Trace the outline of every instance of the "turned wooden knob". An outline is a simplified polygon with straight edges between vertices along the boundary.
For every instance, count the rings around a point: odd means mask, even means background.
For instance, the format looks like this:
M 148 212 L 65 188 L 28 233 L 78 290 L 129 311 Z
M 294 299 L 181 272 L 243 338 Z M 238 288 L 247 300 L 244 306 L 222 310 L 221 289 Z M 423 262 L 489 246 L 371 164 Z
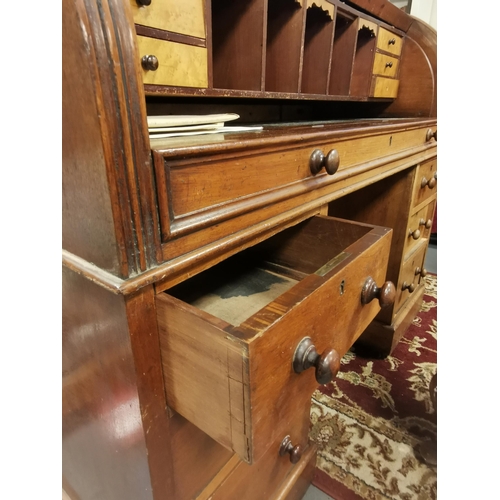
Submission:
M 381 308 L 393 305 L 396 297 L 396 289 L 394 285 L 391 281 L 387 281 L 380 287 L 377 286 L 375 281 L 372 277 L 368 277 L 363 287 L 361 294 L 361 304 L 367 304 L 377 297 Z
M 421 187 L 422 189 L 426 187 L 426 186 L 432 189 L 436 186 L 437 182 L 437 172 L 432 178 L 428 180 L 426 177 L 423 177 L 421 181 Z
M 335 174 L 339 167 L 340 159 L 338 151 L 334 149 L 329 151 L 329 153 L 325 156 L 323 152 L 319 149 L 315 149 L 311 154 L 309 163 L 311 174 L 316 175 L 324 166 L 326 171 L 330 175 Z
M 326 384 L 332 381 L 337 374 L 340 368 L 340 356 L 335 349 L 325 350 L 320 356 L 310 337 L 306 337 L 299 342 L 293 357 L 293 368 L 296 373 L 300 373 L 313 366 L 315 367 L 315 378 L 319 384 Z
M 420 237 L 421 233 L 419 229 L 417 229 L 413 231 L 410 228 L 409 232 L 409 236 L 410 236 L 415 240 L 416 240 Z
M 419 275 L 422 277 L 425 277 L 427 274 L 427 270 L 424 268 L 416 267 L 415 270 L 415 274 L 416 276 Z
M 155 71 L 158 69 L 159 63 L 157 57 L 153 55 L 146 55 L 142 57 L 141 62 L 143 69 L 150 71 Z
M 151 0 L 136 0 L 137 4 L 141 6 L 149 6 L 151 4 Z
M 425 219 L 421 218 L 419 222 L 420 227 L 421 226 L 425 226 L 426 230 L 427 229 L 431 228 L 432 224 L 432 220 L 430 219 L 429 219 L 426 221 Z
M 413 293 L 415 289 L 415 285 L 413 283 L 409 284 L 405 281 L 404 283 L 403 281 L 402 289 L 403 291 L 408 289 L 409 293 Z
M 299 445 L 293 446 L 290 436 L 288 434 L 283 440 L 280 446 L 279 453 L 280 456 L 283 456 L 288 453 L 290 456 L 290 461 L 293 465 L 298 462 L 302 456 L 302 447 Z
M 433 137 L 436 142 L 437 140 L 437 130 L 433 132 L 432 129 L 428 129 L 426 133 L 426 142 L 430 141 Z

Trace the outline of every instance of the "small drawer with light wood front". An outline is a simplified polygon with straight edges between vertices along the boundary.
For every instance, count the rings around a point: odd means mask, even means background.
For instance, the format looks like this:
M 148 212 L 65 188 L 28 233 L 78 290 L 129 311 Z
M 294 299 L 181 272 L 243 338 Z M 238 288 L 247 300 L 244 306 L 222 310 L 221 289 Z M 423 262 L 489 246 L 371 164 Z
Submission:
M 392 78 L 396 77 L 398 73 L 399 61 L 397 58 L 383 54 L 376 51 L 374 59 L 373 69 L 372 73 L 375 75 L 380 75 L 385 77 Z
M 137 40 L 142 70 L 143 84 L 199 88 L 206 88 L 208 84 L 208 62 L 207 49 L 203 47 L 144 36 L 137 36 Z
M 135 24 L 180 34 L 204 39 L 206 38 L 205 15 L 204 6 L 205 0 L 130 0 L 130 4 Z
M 398 93 L 399 85 L 399 80 L 380 76 L 374 76 L 372 80 L 372 91 L 371 93 L 372 97 L 385 98 L 396 98 Z
M 377 38 L 376 47 L 381 50 L 392 54 L 398 56 L 401 54 L 403 41 L 402 37 L 391 32 L 384 28 L 380 27 Z
M 413 192 L 413 204 L 414 208 L 437 194 L 437 158 L 435 158 L 430 160 L 423 162 L 418 166 L 416 174 Z
M 156 296 L 156 303 L 165 389 L 167 405 L 250 464 L 257 461 L 274 442 L 275 447 L 289 434 L 291 445 L 282 448 L 282 460 L 298 460 L 297 444 L 304 448 L 304 427 L 310 408 L 310 396 L 317 386 L 331 381 L 340 368 L 340 360 L 383 306 L 393 305 L 396 286 L 385 280 L 392 233 L 392 229 L 323 216 L 316 216 L 289 228 Z

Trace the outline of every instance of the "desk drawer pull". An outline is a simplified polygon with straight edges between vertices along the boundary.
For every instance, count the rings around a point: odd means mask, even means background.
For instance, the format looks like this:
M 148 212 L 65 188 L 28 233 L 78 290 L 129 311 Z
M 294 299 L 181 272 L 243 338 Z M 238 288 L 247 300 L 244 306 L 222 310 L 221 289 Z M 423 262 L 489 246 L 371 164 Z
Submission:
M 283 440 L 280 446 L 279 453 L 280 456 L 284 456 L 285 454 L 289 453 L 290 457 L 290 463 L 295 464 L 300 460 L 302 456 L 302 447 L 299 445 L 293 446 L 291 439 L 288 434 Z
M 416 267 L 415 270 L 415 274 L 416 276 L 419 275 L 422 277 L 425 277 L 427 274 L 427 270 L 424 268 Z
M 437 129 L 433 133 L 432 129 L 428 129 L 426 133 L 426 142 L 429 142 L 433 137 L 436 142 L 437 142 Z
M 415 240 L 419 239 L 421 235 L 421 233 L 419 229 L 417 229 L 413 231 L 410 228 L 409 232 L 409 236 L 410 236 Z
M 424 218 L 420 219 L 419 224 L 421 226 L 425 226 L 426 229 L 428 229 L 432 227 L 432 221 L 433 220 L 429 219 L 426 221 L 427 220 L 423 219 Z
M 375 281 L 372 277 L 368 277 L 363 287 L 361 294 L 361 304 L 367 304 L 376 298 L 379 300 L 380 307 L 386 307 L 394 304 L 396 296 L 396 289 L 394 285 L 391 281 L 387 281 L 380 287 L 377 286 Z
M 436 186 L 437 182 L 437 173 L 435 173 L 433 177 L 430 179 L 429 180 L 425 177 L 422 178 L 421 183 L 421 187 L 423 190 L 426 186 L 432 189 Z
M 402 286 L 402 291 L 408 289 L 409 293 L 413 293 L 415 289 L 415 285 L 413 283 L 409 284 L 405 281 Z
M 315 149 L 311 154 L 309 163 L 311 174 L 316 175 L 324 167 L 329 175 L 335 174 L 339 167 L 340 159 L 338 151 L 334 149 L 330 150 L 326 157 L 323 152 L 319 149 Z
M 393 62 L 391 61 L 386 63 L 386 67 L 392 68 L 393 66 Z
M 145 70 L 151 71 L 155 71 L 157 70 L 159 66 L 159 62 L 156 56 L 154 55 L 146 55 L 142 57 L 141 62 L 142 68 Z
M 395 45 L 396 41 L 396 40 L 397 39 L 393 38 L 389 40 L 388 43 L 390 45 Z
M 137 4 L 141 6 L 149 6 L 151 4 L 151 0 L 136 0 Z
M 299 342 L 293 357 L 293 368 L 296 373 L 300 373 L 313 366 L 315 367 L 315 373 L 316 381 L 320 384 L 326 384 L 332 381 L 337 374 L 340 368 L 340 357 L 335 349 L 326 350 L 320 355 L 317 351 L 310 337 L 306 337 Z

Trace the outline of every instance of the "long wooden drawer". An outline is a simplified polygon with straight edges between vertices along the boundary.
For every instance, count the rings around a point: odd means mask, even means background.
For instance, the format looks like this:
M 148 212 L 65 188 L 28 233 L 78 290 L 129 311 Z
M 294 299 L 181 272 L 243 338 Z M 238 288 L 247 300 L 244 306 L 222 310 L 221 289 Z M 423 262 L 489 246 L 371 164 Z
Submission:
M 310 396 L 321 379 L 321 369 L 327 377 L 338 368 L 340 359 L 380 310 L 379 302 L 392 303 L 395 293 L 394 284 L 384 283 L 392 234 L 391 229 L 322 216 L 316 216 L 286 230 L 157 296 L 156 302 L 164 379 L 168 405 L 224 446 L 233 450 L 248 464 L 258 460 L 273 443 L 287 435 L 297 442 L 303 434 L 304 417 L 308 414 Z M 309 361 L 318 363 L 318 369 L 301 370 L 300 364 L 291 365 L 297 349 L 307 337 L 319 354 L 315 357 L 311 348 Z M 369 301 L 370 283 L 381 298 Z
M 324 136 L 315 140 L 305 136 L 305 131 L 298 130 L 293 134 L 294 142 L 271 129 L 251 134 L 215 134 L 209 137 L 201 137 L 191 145 L 193 139 L 180 138 L 168 141 L 152 140 L 162 239 L 163 243 L 263 208 L 276 207 L 275 215 L 282 212 L 279 203 L 311 192 L 344 177 L 343 173 L 365 163 L 373 161 L 375 152 L 380 160 L 416 147 L 424 146 L 427 128 L 380 132 L 370 128 L 337 136 L 333 132 L 330 138 L 323 135 L 328 128 L 307 129 L 308 134 L 316 133 Z M 314 174 L 311 168 L 314 158 L 327 157 L 333 151 L 337 152 L 338 170 L 329 176 L 324 166 Z M 252 221 L 245 221 L 230 228 L 232 233 L 249 226 Z M 198 241 L 196 245 L 201 246 L 208 241 Z

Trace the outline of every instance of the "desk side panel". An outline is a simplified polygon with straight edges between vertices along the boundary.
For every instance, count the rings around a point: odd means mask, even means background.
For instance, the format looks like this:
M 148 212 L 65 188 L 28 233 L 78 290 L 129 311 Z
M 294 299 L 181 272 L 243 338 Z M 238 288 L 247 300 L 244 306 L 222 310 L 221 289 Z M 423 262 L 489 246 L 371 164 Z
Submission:
M 141 416 L 134 363 L 128 330 L 124 300 L 123 296 L 112 294 L 78 274 L 63 267 L 62 400 L 62 468 L 64 489 L 73 498 L 83 500 L 101 498 L 109 500 L 152 500 L 153 496 L 148 464 L 148 459 Z

